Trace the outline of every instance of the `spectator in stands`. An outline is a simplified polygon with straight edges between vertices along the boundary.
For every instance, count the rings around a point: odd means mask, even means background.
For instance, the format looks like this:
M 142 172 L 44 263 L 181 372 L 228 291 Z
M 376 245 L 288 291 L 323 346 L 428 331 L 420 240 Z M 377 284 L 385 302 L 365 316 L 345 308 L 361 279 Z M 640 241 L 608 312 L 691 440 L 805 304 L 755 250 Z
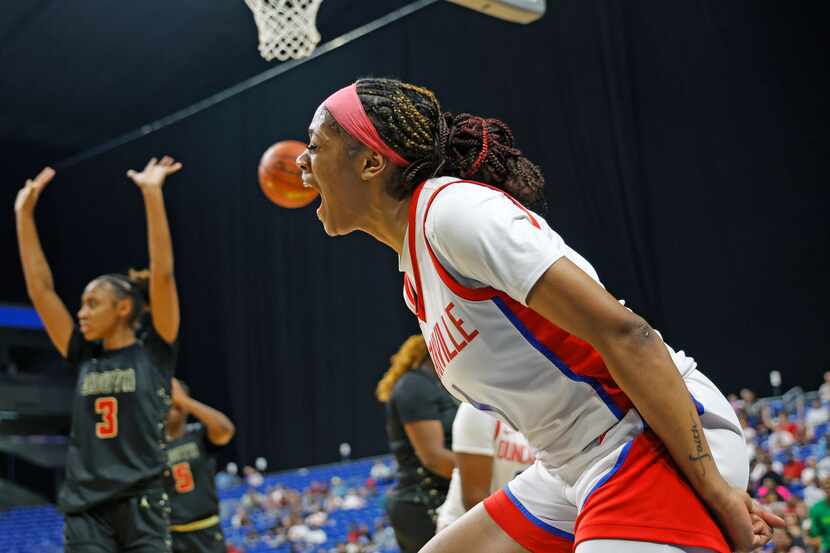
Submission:
M 371 478 L 379 483 L 383 483 L 388 481 L 392 479 L 393 473 L 391 469 L 385 464 L 381 462 L 376 462 L 372 467 L 370 473 Z
M 786 414 L 783 412 L 778 423 L 772 423 L 766 424 L 772 431 L 769 440 L 769 448 L 771 453 L 776 454 L 789 448 L 796 443 L 795 434 L 790 430 L 794 428 L 797 432 L 798 427 L 790 423 Z
M 795 481 L 800 480 L 802 472 L 805 467 L 804 463 L 793 456 L 792 453 L 788 453 L 784 462 L 783 471 L 783 476 L 787 479 Z
M 756 399 L 755 393 L 751 390 L 744 388 L 739 393 L 741 400 L 741 408 L 748 418 L 750 423 L 754 425 L 759 422 L 758 418 L 760 414 L 760 409 Z
M 807 410 L 805 418 L 805 423 L 808 433 L 811 437 L 814 436 L 815 428 L 820 425 L 826 423 L 830 420 L 830 411 L 823 405 L 819 399 L 815 399 Z
M 394 531 L 391 527 L 387 525 L 383 519 L 376 519 L 373 535 L 373 541 L 377 549 L 383 551 L 395 548 L 397 545 Z
M 455 460 L 451 449 L 452 425 L 458 405 L 438 381 L 427 353 L 426 343 L 420 334 L 407 339 L 391 360 L 391 365 L 377 386 L 376 397 L 387 406 L 387 432 L 390 448 L 398 462 L 398 479 L 394 491 L 388 496 L 386 507 L 402 553 L 416 553 L 436 532 L 436 510 L 445 500 Z
M 811 522 L 810 531 L 810 535 L 821 539 L 821 552 L 824 553 L 830 551 L 830 504 L 827 497 L 814 504 L 809 513 Z M 821 481 L 821 486 L 826 495 L 830 493 L 830 477 L 824 477 Z
M 818 391 L 821 402 L 826 403 L 830 402 L 830 371 L 824 372 L 824 383 L 820 386 Z
M 261 473 L 258 472 L 255 468 L 250 466 L 243 467 L 243 474 L 248 485 L 253 488 L 257 488 L 264 483 L 264 479 Z

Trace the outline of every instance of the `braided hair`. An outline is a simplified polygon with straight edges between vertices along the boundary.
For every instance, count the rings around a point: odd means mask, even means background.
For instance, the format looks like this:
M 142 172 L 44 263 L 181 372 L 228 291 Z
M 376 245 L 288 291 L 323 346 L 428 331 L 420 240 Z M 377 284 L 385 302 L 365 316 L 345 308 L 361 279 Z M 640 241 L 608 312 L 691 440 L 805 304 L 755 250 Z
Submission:
M 392 79 L 364 78 L 356 82 L 357 93 L 363 107 L 383 140 L 400 155 L 411 162 L 407 167 L 398 170 L 401 175 L 390 184 L 389 194 L 398 199 L 407 198 L 423 180 L 440 175 L 450 175 L 481 181 L 502 189 L 527 207 L 540 212 L 545 212 L 544 178 L 539 167 L 523 156 L 521 151 L 513 145 L 513 133 L 506 123 L 498 119 L 480 117 L 466 113 L 454 114 L 443 112 L 435 94 L 429 89 Z

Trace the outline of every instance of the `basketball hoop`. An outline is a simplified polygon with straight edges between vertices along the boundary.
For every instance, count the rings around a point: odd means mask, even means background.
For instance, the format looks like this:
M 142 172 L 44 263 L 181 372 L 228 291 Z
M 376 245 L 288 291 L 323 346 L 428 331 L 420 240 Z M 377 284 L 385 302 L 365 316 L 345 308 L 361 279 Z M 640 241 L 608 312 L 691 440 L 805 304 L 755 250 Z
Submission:
M 253 13 L 258 30 L 259 40 L 258 48 L 262 57 L 269 61 L 276 59 L 283 61 L 290 59 L 298 59 L 308 56 L 320 41 L 321 37 L 315 25 L 317 13 L 322 0 L 244 0 Z

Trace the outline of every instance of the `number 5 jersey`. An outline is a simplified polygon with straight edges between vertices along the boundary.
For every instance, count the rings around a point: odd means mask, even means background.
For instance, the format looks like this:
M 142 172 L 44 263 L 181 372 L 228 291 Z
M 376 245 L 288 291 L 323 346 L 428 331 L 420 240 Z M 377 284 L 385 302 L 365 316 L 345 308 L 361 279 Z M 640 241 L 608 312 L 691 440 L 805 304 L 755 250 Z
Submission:
M 215 463 L 207 454 L 205 447 L 205 428 L 199 423 L 188 424 L 184 433 L 168 443 L 167 456 L 169 464 L 169 476 L 164 480 L 171 500 L 171 512 L 170 521 L 172 525 L 183 525 L 207 519 L 219 513 L 219 507 L 215 484 Z

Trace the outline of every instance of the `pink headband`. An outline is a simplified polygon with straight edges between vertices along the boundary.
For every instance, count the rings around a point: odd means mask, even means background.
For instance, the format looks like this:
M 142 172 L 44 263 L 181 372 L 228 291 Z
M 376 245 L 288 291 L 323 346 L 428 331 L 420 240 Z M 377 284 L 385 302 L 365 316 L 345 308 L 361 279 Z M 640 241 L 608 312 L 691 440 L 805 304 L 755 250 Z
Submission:
M 384 142 L 371 121 L 366 114 L 357 94 L 356 84 L 352 84 L 339 90 L 328 97 L 323 104 L 342 128 L 351 136 L 373 150 L 390 159 L 395 165 L 403 167 L 409 165 L 410 162 L 403 158 Z

